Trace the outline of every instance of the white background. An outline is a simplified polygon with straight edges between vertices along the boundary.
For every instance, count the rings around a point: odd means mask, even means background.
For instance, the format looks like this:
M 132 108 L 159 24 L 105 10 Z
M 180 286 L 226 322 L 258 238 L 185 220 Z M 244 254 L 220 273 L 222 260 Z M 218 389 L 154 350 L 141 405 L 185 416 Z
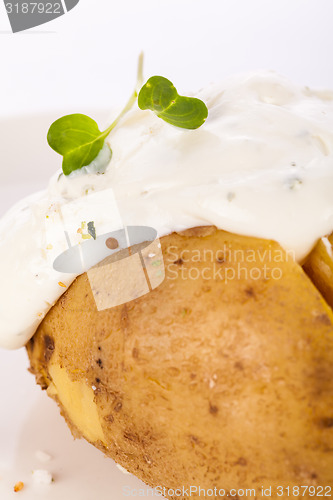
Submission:
M 146 56 L 146 75 L 161 74 L 171 79 L 180 88 L 195 89 L 231 73 L 263 68 L 274 69 L 305 85 L 333 87 L 332 57 L 333 37 L 332 23 L 333 4 L 330 0 L 99 0 L 80 0 L 79 4 L 66 15 L 32 30 L 13 35 L 5 32 L 10 29 L 4 7 L 0 6 L 1 81 L 1 116 L 65 108 L 71 111 L 110 107 L 124 100 L 132 90 L 138 53 L 144 49 Z
M 0 46 L 1 62 L 0 95 L 0 215 L 22 195 L 44 186 L 48 178 L 61 164 L 60 158 L 47 146 L 46 135 L 49 124 L 64 113 L 79 112 L 92 114 L 101 124 L 112 110 L 123 105 L 133 88 L 138 53 L 145 50 L 145 75 L 161 74 L 172 80 L 180 91 L 194 90 L 232 73 L 260 69 L 273 69 L 304 85 L 333 88 L 332 50 L 333 46 L 333 0 L 117 0 L 80 0 L 78 6 L 64 16 L 50 23 L 23 33 L 11 34 L 4 6 L 0 4 Z M 74 500 L 89 500 L 98 496 L 100 500 L 122 499 L 122 485 L 129 484 L 136 487 L 141 483 L 118 472 L 112 463 L 86 443 L 73 441 L 54 404 L 36 387 L 32 376 L 27 373 L 26 355 L 23 349 L 16 352 L 0 351 L 0 499 L 16 498 L 12 492 L 13 481 L 24 480 L 28 484 L 19 497 L 28 500 L 70 498 Z M 50 469 L 56 476 L 56 482 L 47 490 L 31 485 L 30 470 L 37 467 Z M 55 457 L 49 464 L 40 464 L 33 455 L 38 448 L 48 451 Z M 6 284 L 0 281 L 1 293 L 5 293 Z

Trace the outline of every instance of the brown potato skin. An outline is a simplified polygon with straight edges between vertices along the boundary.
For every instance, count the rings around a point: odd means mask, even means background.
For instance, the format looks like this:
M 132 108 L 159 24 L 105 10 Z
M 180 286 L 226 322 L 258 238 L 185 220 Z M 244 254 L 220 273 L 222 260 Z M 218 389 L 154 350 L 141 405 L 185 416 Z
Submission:
M 180 270 L 233 267 L 232 250 L 282 251 L 276 242 L 235 235 L 209 227 L 193 229 L 180 234 L 176 233 L 161 238 L 167 278 L 157 289 L 124 305 L 97 312 L 87 275 L 79 276 L 45 318 L 27 348 L 33 372 L 44 389 L 52 383 L 48 368 L 53 365 L 64 367 L 71 379 L 96 388 L 94 397 L 105 440 L 92 443 L 152 487 L 160 485 L 168 488 L 195 485 L 205 488 L 222 488 L 228 493 L 231 488 L 255 488 L 259 497 L 262 487 L 272 486 L 272 498 L 277 498 L 277 486 L 333 485 L 333 318 L 331 310 L 299 265 L 284 257 L 283 262 L 273 264 L 284 272 L 281 279 L 251 279 L 245 275 L 225 283 L 224 279 L 185 279 Z M 203 253 L 208 247 L 218 257 L 211 261 L 186 261 L 180 257 L 183 251 Z M 75 428 L 59 398 L 55 397 L 74 434 L 84 436 L 86 430 Z M 247 270 L 272 263 L 267 255 L 263 261 L 243 262 Z M 232 251 L 222 251 L 229 245 Z

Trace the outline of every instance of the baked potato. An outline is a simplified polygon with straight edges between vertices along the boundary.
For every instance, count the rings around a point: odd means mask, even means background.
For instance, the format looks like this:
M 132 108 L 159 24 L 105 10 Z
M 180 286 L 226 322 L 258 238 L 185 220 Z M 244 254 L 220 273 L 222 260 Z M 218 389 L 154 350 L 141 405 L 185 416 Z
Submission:
M 262 488 L 271 488 L 271 498 L 278 498 L 281 488 L 305 486 L 299 495 L 309 499 L 314 494 L 305 487 L 329 488 L 333 480 L 333 316 L 330 307 L 304 270 L 274 241 L 236 235 L 208 226 L 170 234 L 160 239 L 166 275 L 162 284 L 151 292 L 125 304 L 101 311 L 97 310 L 87 274 L 80 275 L 50 311 L 27 346 L 32 371 L 40 384 L 57 402 L 74 436 L 83 437 L 152 487 L 163 486 L 166 498 L 185 498 L 186 494 L 176 496 L 174 489 L 190 487 L 193 499 L 200 496 L 193 486 L 208 490 L 216 488 L 212 497 L 236 496 L 237 489 L 252 490 L 245 496 L 261 496 Z M 315 263 L 304 268 L 315 270 Z

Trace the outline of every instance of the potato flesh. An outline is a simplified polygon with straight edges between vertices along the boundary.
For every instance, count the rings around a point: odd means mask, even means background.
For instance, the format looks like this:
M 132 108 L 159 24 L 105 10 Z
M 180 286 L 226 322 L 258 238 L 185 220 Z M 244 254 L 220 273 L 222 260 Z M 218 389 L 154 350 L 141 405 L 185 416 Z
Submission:
M 333 251 L 332 247 L 333 239 L 333 234 L 331 235 L 320 239 L 308 257 L 303 267 L 305 271 L 331 307 L 333 307 Z
M 44 387 L 50 386 L 55 367 L 62 367 L 71 381 L 94 389 L 94 402 L 99 419 L 91 421 L 89 430 L 76 415 L 70 403 L 73 385 L 56 380 L 56 398 L 74 433 L 84 436 L 109 456 L 151 486 L 163 485 L 171 488 L 196 484 L 204 488 L 253 488 L 302 485 L 330 485 L 333 479 L 333 313 L 300 266 L 288 259 L 274 265 L 284 273 L 281 279 L 246 279 L 245 275 L 226 283 L 220 279 L 203 279 L 203 268 L 236 267 L 225 248 L 261 251 L 254 262 L 242 262 L 247 270 L 273 264 L 267 254 L 262 260 L 264 250 L 283 250 L 273 241 L 238 236 L 211 228 L 170 235 L 161 239 L 167 277 L 162 285 L 148 294 L 122 306 L 97 312 L 86 274 L 80 276 L 47 315 L 28 347 L 32 369 Z M 194 251 L 204 253 L 205 249 L 210 249 L 217 258 L 212 262 L 175 259 L 175 255 L 194 255 Z M 197 280 L 184 279 L 184 270 L 198 269 L 202 273 Z M 53 345 L 50 356 L 46 347 L 51 337 Z M 171 280 L 176 269 L 177 277 Z
M 56 396 L 66 410 L 69 419 L 76 427 L 84 436 L 88 441 L 93 442 L 99 441 L 104 442 L 104 436 L 100 421 L 97 407 L 94 401 L 94 391 L 92 387 L 79 381 L 73 381 L 65 369 L 55 364 L 49 364 L 49 371 L 52 382 L 48 388 L 48 393 L 51 397 Z

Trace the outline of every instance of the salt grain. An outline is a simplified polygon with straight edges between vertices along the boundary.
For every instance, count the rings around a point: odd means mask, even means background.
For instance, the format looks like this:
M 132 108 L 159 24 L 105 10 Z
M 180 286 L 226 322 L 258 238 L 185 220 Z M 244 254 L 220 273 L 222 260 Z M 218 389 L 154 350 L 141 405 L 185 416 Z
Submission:
M 40 484 L 50 485 L 53 481 L 53 478 L 50 472 L 46 470 L 35 470 L 33 471 L 32 472 L 33 478 L 35 482 L 35 483 Z

